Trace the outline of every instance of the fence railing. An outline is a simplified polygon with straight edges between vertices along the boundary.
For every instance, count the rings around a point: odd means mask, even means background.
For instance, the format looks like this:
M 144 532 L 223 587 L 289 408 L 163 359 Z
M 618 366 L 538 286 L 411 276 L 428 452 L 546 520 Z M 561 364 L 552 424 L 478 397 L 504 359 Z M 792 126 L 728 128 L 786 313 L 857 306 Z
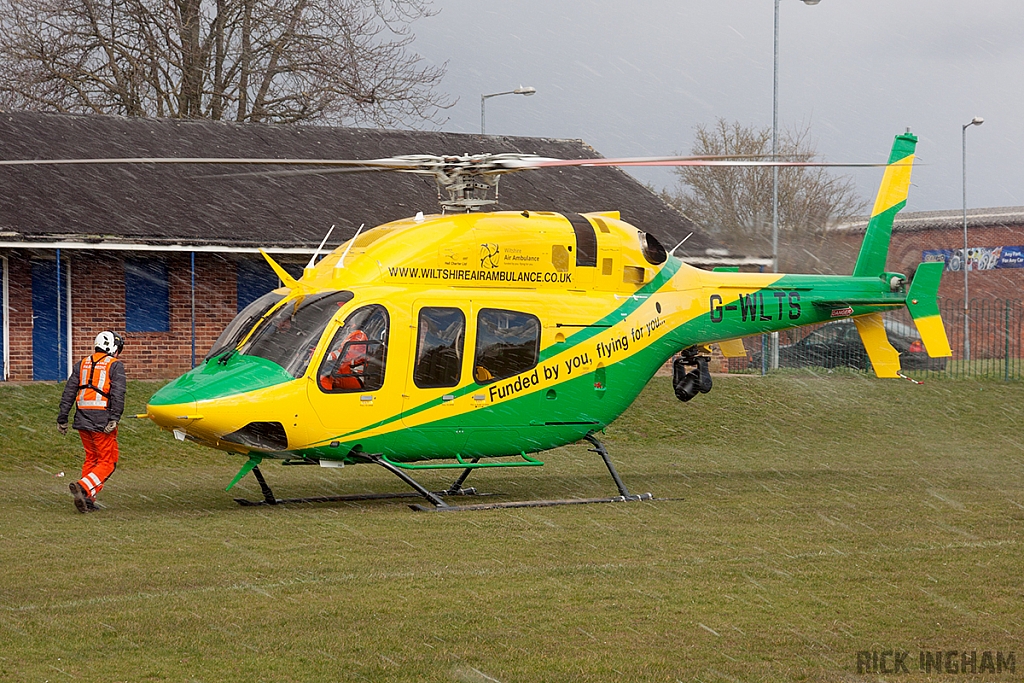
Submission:
M 900 353 L 903 373 L 911 377 L 942 376 L 956 378 L 990 378 L 1008 381 L 1024 379 L 1024 350 L 1021 345 L 1024 328 L 1024 300 L 972 299 L 967 314 L 967 327 L 970 343 L 970 358 L 965 357 L 965 314 L 963 300 L 942 299 L 939 310 L 954 354 L 949 358 L 929 358 L 924 349 L 912 320 L 905 309 L 885 313 L 887 333 L 890 341 Z M 779 332 L 779 368 L 801 367 L 869 371 L 870 363 L 852 320 L 844 320 Z M 729 359 L 724 363 L 728 372 L 762 372 L 762 337 L 744 339 L 749 358 Z

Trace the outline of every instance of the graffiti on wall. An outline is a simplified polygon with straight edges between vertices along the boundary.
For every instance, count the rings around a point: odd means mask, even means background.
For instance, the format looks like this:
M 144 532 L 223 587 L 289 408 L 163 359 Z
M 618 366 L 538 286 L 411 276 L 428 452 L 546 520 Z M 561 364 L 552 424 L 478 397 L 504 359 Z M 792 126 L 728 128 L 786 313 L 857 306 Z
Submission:
M 1009 268 L 1024 268 L 1024 246 L 999 246 L 997 247 L 979 247 L 967 248 L 966 270 L 989 270 Z M 963 250 L 936 249 L 922 251 L 922 261 L 927 262 L 944 262 L 946 271 L 961 271 L 964 263 Z

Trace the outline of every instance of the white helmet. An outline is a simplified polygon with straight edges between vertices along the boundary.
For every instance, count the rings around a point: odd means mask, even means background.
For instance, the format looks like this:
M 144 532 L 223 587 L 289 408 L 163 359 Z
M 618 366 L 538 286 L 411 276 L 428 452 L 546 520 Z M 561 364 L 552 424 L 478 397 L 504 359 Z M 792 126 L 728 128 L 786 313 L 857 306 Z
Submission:
M 115 356 L 119 354 L 123 348 L 124 344 L 123 338 L 115 332 L 109 331 L 103 331 L 96 336 L 94 346 L 96 351 L 106 353 L 110 355 Z

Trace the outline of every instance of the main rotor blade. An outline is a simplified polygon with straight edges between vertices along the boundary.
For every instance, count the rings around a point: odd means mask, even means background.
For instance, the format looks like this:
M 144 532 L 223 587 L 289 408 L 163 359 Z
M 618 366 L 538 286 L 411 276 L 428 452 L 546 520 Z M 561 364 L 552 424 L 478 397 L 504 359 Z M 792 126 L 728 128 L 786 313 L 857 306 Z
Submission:
M 227 158 L 192 158 L 188 157 L 154 158 L 96 158 L 74 159 L 34 159 L 0 160 L 0 166 L 65 165 L 119 165 L 142 164 L 179 165 L 185 164 L 210 165 L 263 165 L 341 167 L 366 167 L 367 169 L 402 170 L 419 168 L 421 163 L 416 160 L 393 158 L 366 160 L 289 159 Z
M 215 178 L 284 178 L 296 176 L 323 176 L 339 174 L 364 173 L 379 173 L 391 171 L 405 173 L 418 173 L 419 169 L 413 169 L 373 166 L 360 165 L 348 167 L 326 167 L 286 170 L 264 171 L 242 171 L 231 173 L 221 173 L 207 174 L 195 176 L 200 179 Z
M 734 155 L 745 157 L 741 159 L 731 159 L 719 157 L 651 157 L 598 159 L 552 160 L 524 160 L 522 168 L 579 167 L 627 166 L 666 166 L 689 167 L 856 167 L 884 167 L 890 164 L 878 162 L 831 162 L 759 160 L 749 158 L 756 155 Z
M 284 175 L 308 173 L 379 171 L 384 170 L 441 175 L 494 175 L 534 169 L 563 167 L 650 166 L 743 168 L 748 167 L 784 167 L 859 168 L 884 167 L 891 164 L 876 162 L 846 162 L 787 161 L 766 159 L 761 155 L 662 156 L 654 157 L 561 159 L 516 153 L 500 153 L 453 156 L 409 155 L 367 160 L 324 159 L 220 158 L 192 158 L 186 157 L 152 158 L 25 159 L 0 160 L 0 166 L 119 165 L 131 164 L 182 165 L 303 166 L 307 170 L 266 172 L 265 175 L 278 174 Z

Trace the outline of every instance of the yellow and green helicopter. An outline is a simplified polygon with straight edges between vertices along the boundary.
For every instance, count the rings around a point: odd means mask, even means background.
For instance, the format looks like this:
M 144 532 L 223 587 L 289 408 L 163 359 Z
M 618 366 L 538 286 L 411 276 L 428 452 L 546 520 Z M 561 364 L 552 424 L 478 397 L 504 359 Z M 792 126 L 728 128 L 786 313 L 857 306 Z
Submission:
M 378 463 L 404 480 L 437 511 L 496 505 L 451 506 L 444 498 L 468 491 L 461 486 L 474 468 L 541 465 L 533 454 L 586 439 L 603 458 L 620 492 L 616 498 L 506 503 L 518 505 L 645 499 L 651 494 L 630 495 L 596 436 L 632 403 L 655 372 L 674 356 L 675 394 L 684 401 L 711 389 L 707 345 L 717 342 L 725 355 L 744 355 L 742 337 L 852 316 L 879 378 L 899 376 L 899 354 L 887 341 L 882 313 L 906 305 L 932 357 L 952 354 L 936 305 L 942 263 L 921 263 L 911 283 L 904 275 L 884 270 L 894 216 L 907 202 L 916 137 L 908 133 L 896 137 L 852 276 L 793 275 L 706 271 L 683 264 L 652 237 L 607 211 L 580 215 L 548 212 L 464 212 L 407 218 L 362 232 L 306 270 L 298 281 L 267 257 L 285 285 L 250 304 L 223 332 L 205 362 L 158 391 L 147 406 L 146 417 L 176 436 L 248 457 L 229 489 L 251 470 L 259 479 L 267 504 L 278 502 L 257 467 L 267 457 L 326 465 Z M 472 157 L 400 157 L 351 165 L 435 174 L 456 209 L 484 206 L 480 192 L 505 173 L 547 166 L 646 163 L 720 165 L 772 163 L 719 160 L 557 160 L 515 155 L 480 155 Z M 430 492 L 409 474 L 426 468 L 450 468 L 461 472 L 448 491 Z
M 885 269 L 894 215 L 906 204 L 917 137 L 909 133 L 896 136 L 887 164 L 834 164 L 695 158 L 557 160 L 516 154 L 451 157 L 413 156 L 364 161 L 146 159 L 141 162 L 310 164 L 314 171 L 365 169 L 432 174 L 449 194 L 446 209 L 479 209 L 490 201 L 483 196 L 503 174 L 536 168 L 576 165 L 678 165 L 733 166 L 870 165 L 886 167 L 863 243 L 851 277 L 706 271 L 683 264 L 650 235 L 621 220 L 617 212 L 578 214 L 529 211 L 422 214 L 363 231 L 317 262 L 315 256 L 297 280 L 267 256 L 284 285 L 247 306 L 222 333 L 204 362 L 156 392 L 143 415 L 180 438 L 245 456 L 246 461 L 228 489 L 251 471 L 262 487 L 265 505 L 279 503 L 257 466 L 266 458 L 327 467 L 373 462 L 398 476 L 416 492 L 297 500 L 422 496 L 430 504 L 416 509 L 443 510 L 649 499 L 629 492 L 596 436 L 632 403 L 653 375 L 672 357 L 675 394 L 685 402 L 711 389 L 708 345 L 718 343 L 726 356 L 744 356 L 743 337 L 852 316 L 878 377 L 899 376 L 899 354 L 887 340 L 882 313 L 906 305 L 931 357 L 952 355 L 936 303 L 942 263 L 921 263 L 912 279 Z M 542 466 L 535 453 L 587 439 L 606 464 L 619 492 L 618 497 L 453 506 L 444 499 L 473 491 L 462 486 L 474 468 Z M 429 491 L 412 477 L 419 469 L 458 470 L 457 480 L 444 492 Z

